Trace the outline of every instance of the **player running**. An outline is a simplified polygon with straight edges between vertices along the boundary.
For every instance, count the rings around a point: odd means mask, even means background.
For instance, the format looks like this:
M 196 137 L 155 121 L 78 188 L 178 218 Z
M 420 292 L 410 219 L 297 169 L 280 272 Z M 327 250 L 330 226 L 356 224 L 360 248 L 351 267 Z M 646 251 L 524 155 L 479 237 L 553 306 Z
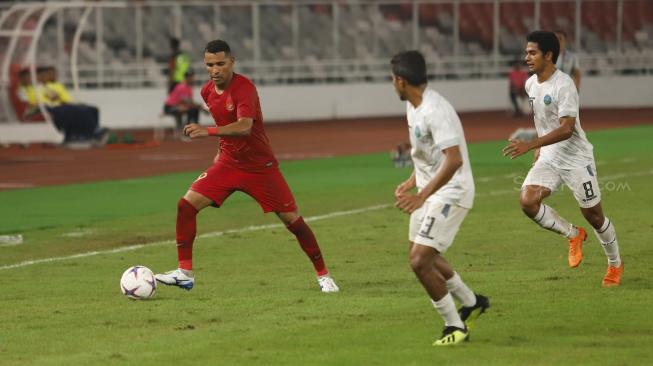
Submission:
M 184 127 L 184 134 L 194 139 L 210 136 L 219 138 L 219 152 L 214 160 L 214 164 L 198 177 L 178 203 L 176 233 L 178 256 L 178 269 L 162 274 L 157 274 L 156 279 L 164 284 L 177 286 L 189 290 L 194 286 L 194 275 L 192 269 L 192 250 L 196 232 L 196 217 L 198 212 L 210 205 L 220 207 L 233 191 L 241 191 L 249 195 L 257 201 L 265 213 L 274 212 L 286 226 L 289 231 L 295 235 L 301 247 L 312 262 L 317 274 L 317 281 L 323 293 L 338 292 L 339 288 L 329 274 L 314 234 L 298 213 L 294 197 L 279 169 L 263 127 L 263 118 L 256 86 L 248 79 L 233 71 L 235 60 L 227 43 L 221 40 L 215 40 L 208 43 L 205 49 L 204 59 L 210 79 L 202 88 L 201 94 L 217 126 L 205 128 L 197 124 L 190 124 Z
M 473 203 L 475 189 L 464 134 L 460 120 L 450 103 L 433 89 L 427 87 L 427 77 L 424 57 L 417 51 L 406 51 L 396 55 L 391 59 L 393 85 L 401 100 L 406 101 L 408 126 L 412 148 L 411 153 L 414 169 L 409 179 L 399 185 L 395 190 L 396 206 L 410 215 L 409 232 L 409 249 L 410 265 L 431 299 L 433 305 L 445 321 L 445 326 L 441 337 L 434 342 L 433 346 L 447 346 L 457 344 L 467 339 L 474 320 L 490 306 L 488 298 L 472 292 L 441 254 L 450 247 L 462 222 Z M 454 298 L 463 306 L 456 312 Z M 417 193 L 410 192 L 417 186 Z
M 524 213 L 543 228 L 565 236 L 569 239 L 568 265 L 573 268 L 577 267 L 583 259 L 582 245 L 587 235 L 585 229 L 574 226 L 561 217 L 550 207 L 541 202 L 563 183 L 571 189 L 580 207 L 581 213 L 592 226 L 608 259 L 608 268 L 601 284 L 606 287 L 619 286 L 624 269 L 624 265 L 620 257 L 615 227 L 608 218 L 604 216 L 600 201 L 601 195 L 593 153 L 593 147 L 589 142 L 580 124 L 578 94 L 573 80 L 566 74 L 556 69 L 555 65 L 559 52 L 559 43 L 554 33 L 546 31 L 536 31 L 528 34 L 525 59 L 530 71 L 535 73 L 526 81 L 526 89 L 534 114 L 535 125 L 539 137 L 532 141 L 510 140 L 510 144 L 503 149 L 504 156 L 509 156 L 513 159 L 534 149 L 536 160 L 523 183 L 520 198 L 521 207 Z

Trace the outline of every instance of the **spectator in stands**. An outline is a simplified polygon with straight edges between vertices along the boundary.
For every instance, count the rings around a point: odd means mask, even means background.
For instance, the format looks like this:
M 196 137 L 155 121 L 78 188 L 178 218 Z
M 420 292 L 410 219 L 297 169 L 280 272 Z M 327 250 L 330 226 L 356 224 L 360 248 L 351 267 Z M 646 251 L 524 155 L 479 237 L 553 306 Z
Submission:
M 190 69 L 191 61 L 190 57 L 180 49 L 180 43 L 179 39 L 172 37 L 170 40 L 171 55 L 168 61 L 168 93 L 172 93 L 176 85 L 184 80 L 186 72 Z
M 37 102 L 37 95 L 36 90 L 31 80 L 30 70 L 27 67 L 19 71 L 18 78 L 19 83 L 18 88 L 18 99 L 22 104 L 21 109 L 18 114 L 21 114 L 17 117 L 22 121 L 32 121 L 36 119 L 35 117 L 40 115 L 40 111 Z
M 185 79 L 176 85 L 165 101 L 164 110 L 165 114 L 174 116 L 176 124 L 177 131 L 182 131 L 184 126 L 191 123 L 198 123 L 199 117 L 200 105 L 193 102 L 193 86 L 194 74 L 191 69 L 185 73 Z
M 579 67 L 579 62 L 577 56 L 572 52 L 566 49 L 567 40 L 567 36 L 565 32 L 561 30 L 558 30 L 554 32 L 559 41 L 560 47 L 560 51 L 559 56 L 555 65 L 557 69 L 571 76 L 578 91 L 580 87 L 581 71 Z
M 55 67 L 39 67 L 37 71 L 37 77 L 40 85 L 37 95 L 46 107 L 47 111 L 51 115 L 56 128 L 63 132 L 65 136 L 64 143 L 90 143 L 96 145 L 104 145 L 109 135 L 108 130 L 99 126 L 99 111 L 97 107 L 81 104 L 74 103 L 72 98 L 63 84 L 57 81 L 57 75 Z
M 514 61 L 511 69 L 508 74 L 509 82 L 509 89 L 510 97 L 514 110 L 513 117 L 519 117 L 523 115 L 521 105 L 521 101 L 527 98 L 525 87 L 526 80 L 529 78 L 528 72 L 524 69 L 522 69 L 522 62 L 518 60 Z

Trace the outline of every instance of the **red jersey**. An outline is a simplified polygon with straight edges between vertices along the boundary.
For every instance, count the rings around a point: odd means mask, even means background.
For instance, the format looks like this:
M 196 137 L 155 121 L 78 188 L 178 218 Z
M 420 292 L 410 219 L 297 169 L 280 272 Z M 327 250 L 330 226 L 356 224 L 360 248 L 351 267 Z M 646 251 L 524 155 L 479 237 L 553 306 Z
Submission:
M 528 80 L 529 76 L 528 72 L 524 70 L 518 70 L 512 69 L 508 75 L 509 80 L 511 89 L 516 90 L 524 90 L 526 81 Z
M 231 82 L 221 95 L 217 93 L 214 82 L 210 80 L 202 87 L 201 95 L 208 107 L 216 125 L 223 126 L 236 122 L 239 118 L 253 118 L 253 123 L 250 135 L 246 136 L 220 136 L 220 151 L 219 162 L 244 170 L 258 170 L 271 167 L 277 167 L 278 163 L 273 153 L 263 127 L 263 118 L 257 91 L 253 83 L 247 78 L 239 74 L 234 73 Z

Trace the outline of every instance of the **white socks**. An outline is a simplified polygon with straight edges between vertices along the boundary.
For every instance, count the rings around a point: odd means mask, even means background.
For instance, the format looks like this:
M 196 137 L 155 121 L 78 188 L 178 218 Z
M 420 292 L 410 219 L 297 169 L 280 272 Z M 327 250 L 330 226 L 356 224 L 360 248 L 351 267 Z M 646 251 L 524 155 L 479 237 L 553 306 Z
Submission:
M 607 256 L 609 265 L 612 266 L 617 267 L 621 265 L 621 261 L 619 251 L 618 243 L 616 233 L 614 226 L 609 219 L 605 216 L 603 226 L 598 230 L 595 229 L 594 231 L 601 244 L 606 255 Z
M 449 293 L 465 307 L 473 307 L 476 303 L 476 297 L 466 284 L 462 281 L 461 277 L 455 271 L 454 274 L 449 280 L 446 280 L 446 283 Z
M 548 230 L 552 231 L 570 238 L 577 236 L 578 232 L 577 228 L 572 225 L 564 219 L 553 209 L 545 204 L 541 204 L 538 212 L 532 220 L 534 221 L 542 227 Z
M 455 304 L 453 298 L 450 293 L 446 293 L 448 294 L 438 301 L 431 300 L 432 303 L 445 322 L 445 326 L 452 326 L 464 329 L 465 326 L 460 317 L 456 309 Z

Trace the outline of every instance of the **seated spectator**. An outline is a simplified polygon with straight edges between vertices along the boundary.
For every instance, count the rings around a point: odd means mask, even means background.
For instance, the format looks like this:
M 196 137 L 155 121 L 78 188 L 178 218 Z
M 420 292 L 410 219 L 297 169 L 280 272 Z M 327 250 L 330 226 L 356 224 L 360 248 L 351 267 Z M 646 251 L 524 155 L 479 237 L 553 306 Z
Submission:
M 19 71 L 18 76 L 18 83 L 17 96 L 20 103 L 16 108 L 17 116 L 19 120 L 27 122 L 38 121 L 43 121 L 43 117 L 40 113 L 40 110 L 37 104 L 37 97 L 36 90 L 31 81 L 30 71 L 27 67 Z
M 555 30 L 555 34 L 559 41 L 560 46 L 558 59 L 555 64 L 556 68 L 569 75 L 573 80 L 578 91 L 580 90 L 581 72 L 578 59 L 575 53 L 574 53 L 567 48 L 567 33 L 561 30 Z
M 509 88 L 510 98 L 513 105 L 514 111 L 513 117 L 519 117 L 523 115 L 520 102 L 528 97 L 525 90 L 525 83 L 529 77 L 528 72 L 520 67 L 522 66 L 521 61 L 514 61 L 512 69 L 508 72 L 509 84 Z
M 38 95 L 52 117 L 55 125 L 65 136 L 64 143 L 79 142 L 90 142 L 95 144 L 104 145 L 109 135 L 108 130 L 99 126 L 99 111 L 97 107 L 81 104 L 74 103 L 72 98 L 63 84 L 57 81 L 57 75 L 55 67 L 40 67 L 37 72 L 37 77 L 40 84 L 40 89 Z
M 176 124 L 176 131 L 181 131 L 185 125 L 192 123 L 198 123 L 199 117 L 200 105 L 193 102 L 193 90 L 192 86 L 194 78 L 192 70 L 185 73 L 185 79 L 176 85 L 166 99 L 164 106 L 164 114 L 174 116 Z

